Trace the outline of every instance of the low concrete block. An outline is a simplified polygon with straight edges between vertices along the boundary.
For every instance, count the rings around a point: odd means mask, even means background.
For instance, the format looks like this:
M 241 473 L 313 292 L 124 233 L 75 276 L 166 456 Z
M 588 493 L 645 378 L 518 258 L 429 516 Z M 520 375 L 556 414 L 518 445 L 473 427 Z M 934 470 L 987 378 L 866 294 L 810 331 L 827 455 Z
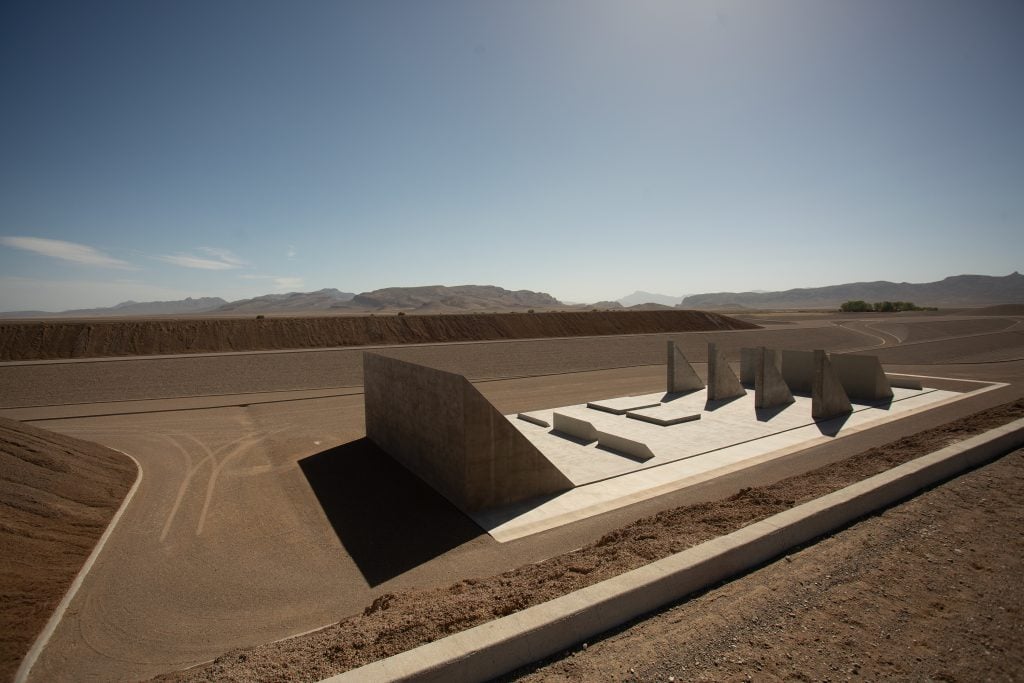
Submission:
M 814 380 L 812 390 L 812 418 L 816 420 L 825 420 L 852 412 L 852 406 L 844 389 L 824 350 L 815 350 L 813 354 L 814 364 Z
M 553 415 L 553 430 L 588 442 L 592 442 L 598 440 L 598 433 L 593 424 L 588 421 L 561 413 L 555 412 Z
M 588 408 L 618 415 L 625 415 L 628 411 L 660 405 L 660 402 L 653 402 L 648 399 L 643 399 L 635 397 L 621 397 L 611 399 L 595 401 L 586 403 Z
M 740 383 L 746 387 L 752 387 L 755 383 L 756 368 L 759 356 L 759 352 L 758 348 L 740 348 Z
M 598 446 L 602 448 L 614 451 L 628 456 L 631 458 L 642 461 L 646 461 L 654 457 L 654 453 L 651 450 L 645 443 L 632 439 L 618 435 L 598 430 L 597 435 Z
M 792 404 L 795 400 L 775 362 L 775 351 L 762 347 L 757 350 L 757 356 L 755 368 L 755 408 L 770 408 Z
M 703 388 L 704 384 L 688 361 L 672 340 L 667 340 L 667 384 L 666 389 L 667 393 L 680 393 L 698 390 Z
M 791 391 L 806 394 L 811 394 L 815 368 L 813 351 L 781 350 L 781 369 L 783 378 Z
M 363 352 L 365 420 L 367 436 L 391 456 L 463 510 L 474 511 L 567 490 L 573 487 L 572 482 L 556 467 L 463 376 L 373 353 Z
M 516 418 L 541 427 L 548 428 L 551 426 L 549 422 L 535 415 L 527 413 L 518 413 Z
M 884 372 L 877 356 L 868 355 L 838 354 L 832 353 L 830 357 L 830 362 L 849 398 L 856 400 L 875 401 L 883 401 L 893 398 L 893 393 L 888 378 Z
M 896 376 L 887 374 L 886 376 L 891 388 L 901 388 L 921 391 L 924 388 L 920 380 L 915 378 L 902 376 Z
M 713 401 L 725 400 L 745 395 L 745 390 L 725 359 L 724 355 L 718 349 L 716 343 L 708 343 L 708 400 Z
M 662 426 L 669 426 L 691 421 L 700 420 L 701 414 L 681 410 L 670 405 L 660 405 L 660 406 L 632 411 L 626 413 L 626 417 Z

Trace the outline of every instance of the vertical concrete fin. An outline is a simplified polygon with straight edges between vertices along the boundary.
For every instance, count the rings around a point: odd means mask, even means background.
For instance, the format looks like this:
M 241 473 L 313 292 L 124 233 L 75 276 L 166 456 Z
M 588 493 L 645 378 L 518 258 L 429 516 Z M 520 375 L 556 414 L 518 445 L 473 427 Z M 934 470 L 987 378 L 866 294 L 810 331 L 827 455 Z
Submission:
M 713 401 L 724 400 L 744 395 L 746 392 L 715 343 L 708 343 L 708 400 Z
M 363 356 L 366 435 L 390 455 L 463 510 L 472 511 L 511 503 L 572 488 L 572 483 L 463 376 L 365 351 Z
M 667 393 L 678 393 L 698 390 L 703 388 L 704 384 L 683 354 L 672 340 L 667 340 Z
M 816 420 L 825 420 L 852 412 L 852 406 L 844 389 L 824 350 L 815 350 L 813 354 L 814 366 L 814 377 L 812 391 L 812 418 Z
M 776 353 L 772 350 L 761 347 L 757 350 L 757 356 L 755 368 L 755 408 L 770 408 L 792 404 L 795 400 L 775 362 Z
M 883 370 L 878 357 L 870 355 L 832 354 L 829 359 L 847 394 L 851 399 L 875 402 L 891 399 L 893 394 L 890 382 Z

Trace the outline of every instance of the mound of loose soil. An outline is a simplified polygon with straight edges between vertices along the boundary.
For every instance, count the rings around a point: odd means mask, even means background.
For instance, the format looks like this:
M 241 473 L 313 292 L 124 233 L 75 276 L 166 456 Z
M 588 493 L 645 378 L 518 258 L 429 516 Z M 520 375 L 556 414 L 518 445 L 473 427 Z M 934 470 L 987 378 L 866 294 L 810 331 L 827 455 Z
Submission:
M 230 652 L 205 665 L 161 676 L 159 680 L 192 681 L 232 681 L 318 679 L 383 658 L 551 599 L 678 552 L 853 483 L 953 443 L 1024 416 L 1024 398 L 862 453 L 850 458 L 768 486 L 745 489 L 727 499 L 667 510 L 627 525 L 578 550 L 485 579 L 461 581 L 444 588 L 381 595 L 360 614 L 314 633 L 244 651 Z
M 61 599 L 126 495 L 136 476 L 135 464 L 124 455 L 95 444 L 48 432 L 0 417 L 0 679 L 11 680 L 25 654 Z
M 0 360 L 16 360 L 293 349 L 390 344 L 469 341 L 748 329 L 757 329 L 757 325 L 709 312 L 671 310 L 663 311 L 613 311 L 433 315 L 343 316 L 309 318 L 116 320 L 104 321 L 17 321 L 0 323 Z

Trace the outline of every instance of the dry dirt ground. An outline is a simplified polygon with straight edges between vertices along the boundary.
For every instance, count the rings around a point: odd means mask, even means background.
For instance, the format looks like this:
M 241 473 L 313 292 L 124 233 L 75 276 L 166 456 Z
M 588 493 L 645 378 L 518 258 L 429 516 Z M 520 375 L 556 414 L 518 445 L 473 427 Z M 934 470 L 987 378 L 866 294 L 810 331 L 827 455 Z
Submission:
M 128 451 L 138 458 L 146 474 L 138 492 L 33 672 L 33 681 L 136 679 L 205 662 L 228 650 L 248 648 L 357 615 L 384 594 L 445 588 L 456 578 L 484 579 L 591 544 L 610 532 L 667 509 L 727 498 L 743 487 L 766 485 L 1023 396 L 1024 346 L 1018 317 L 939 319 L 918 319 L 918 323 L 950 322 L 919 333 L 913 365 L 888 365 L 894 371 L 1006 382 L 1010 385 L 772 462 L 771 467 L 695 487 L 508 544 L 497 543 L 363 440 L 360 349 L 191 356 L 176 358 L 0 364 L 0 404 L 3 415 Z M 718 341 L 735 360 L 740 346 L 766 345 L 785 348 L 872 349 L 880 355 L 903 352 L 899 341 L 874 319 L 816 317 L 758 330 L 390 347 L 387 353 L 468 374 L 504 414 L 645 391 L 663 383 L 664 339 L 670 335 L 700 365 L 707 341 Z M 1017 346 L 1007 346 L 1005 337 L 1017 335 Z
M 12 678 L 23 656 L 54 610 L 123 500 L 136 476 L 136 467 L 127 457 L 103 447 L 0 418 L 0 679 Z
M 656 333 L 754 328 L 754 325 L 711 312 L 669 310 L 663 311 L 569 312 L 413 315 L 191 319 L 168 319 L 88 321 L 38 321 L 0 322 L 0 360 L 16 360 L 189 353 L 394 344 L 478 341 L 483 340 Z

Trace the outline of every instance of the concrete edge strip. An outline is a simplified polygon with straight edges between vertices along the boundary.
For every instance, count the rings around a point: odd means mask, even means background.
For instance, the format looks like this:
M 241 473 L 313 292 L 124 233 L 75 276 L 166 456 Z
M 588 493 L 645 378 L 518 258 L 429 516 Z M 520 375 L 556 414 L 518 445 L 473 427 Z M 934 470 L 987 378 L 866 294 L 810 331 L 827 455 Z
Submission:
M 143 478 L 143 468 L 135 457 L 119 449 L 112 449 L 130 458 L 137 468 L 137 474 L 135 480 L 121 504 L 60 602 L 22 661 L 14 677 L 14 683 L 23 683 L 27 680 L 32 668 L 62 619 L 64 614 L 80 588 L 99 555 L 137 491 Z
M 653 610 L 757 566 L 793 548 L 905 498 L 929 486 L 1024 445 L 1024 418 L 926 455 L 839 490 L 655 562 L 522 611 L 323 680 L 322 683 L 347 683 L 351 681 L 466 681 L 487 680 L 559 652 Z

